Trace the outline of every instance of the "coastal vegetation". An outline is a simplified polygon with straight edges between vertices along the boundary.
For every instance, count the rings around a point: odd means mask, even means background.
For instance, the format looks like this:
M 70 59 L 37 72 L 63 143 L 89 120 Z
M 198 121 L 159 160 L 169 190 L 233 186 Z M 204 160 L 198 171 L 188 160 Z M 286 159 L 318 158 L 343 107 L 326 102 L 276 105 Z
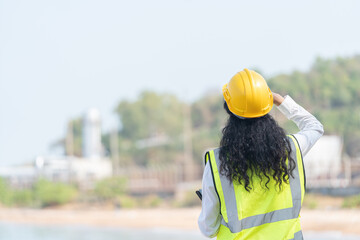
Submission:
M 173 207 L 178 208 L 200 206 L 200 201 L 193 191 L 184 192 L 184 196 L 180 199 L 172 198 L 162 198 L 154 194 L 139 196 L 133 196 L 128 193 L 127 188 L 126 180 L 118 177 L 111 177 L 97 182 L 96 187 L 92 190 L 85 191 L 80 189 L 75 185 L 51 182 L 40 178 L 31 188 L 17 189 L 11 187 L 5 180 L 0 178 L 0 205 L 7 207 L 44 208 L 60 207 L 66 205 L 76 206 L 81 209 L 86 208 L 90 205 L 97 206 L 101 208 L 121 209 L 148 208 L 164 207 L 169 208 Z M 310 193 L 305 195 L 303 206 L 306 209 L 337 209 L 360 208 L 360 195 L 344 197 L 332 197 Z
M 11 207 L 46 207 L 60 205 L 73 201 L 77 198 L 78 191 L 76 187 L 68 184 L 52 182 L 44 179 L 40 179 L 29 188 L 21 188 L 23 189 L 12 188 L 5 180 L 0 178 L 0 204 Z

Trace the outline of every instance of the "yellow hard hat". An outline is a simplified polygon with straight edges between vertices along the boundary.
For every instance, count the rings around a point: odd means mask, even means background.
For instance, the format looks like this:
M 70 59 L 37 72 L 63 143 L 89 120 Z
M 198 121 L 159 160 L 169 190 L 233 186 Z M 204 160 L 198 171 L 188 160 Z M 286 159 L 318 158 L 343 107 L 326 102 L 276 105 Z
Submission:
M 223 95 L 226 102 L 230 111 L 234 114 L 240 117 L 247 118 L 254 118 L 263 116 L 270 112 L 272 108 L 273 104 L 273 97 L 272 93 L 263 77 L 255 71 L 244 69 L 233 76 L 229 83 L 223 86 Z

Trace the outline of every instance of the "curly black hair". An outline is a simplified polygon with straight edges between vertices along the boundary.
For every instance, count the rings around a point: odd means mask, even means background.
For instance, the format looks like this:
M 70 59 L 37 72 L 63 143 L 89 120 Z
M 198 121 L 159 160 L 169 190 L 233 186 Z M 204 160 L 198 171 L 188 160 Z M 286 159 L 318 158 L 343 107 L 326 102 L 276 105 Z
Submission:
M 291 157 L 291 147 L 289 139 L 286 136 L 285 132 L 269 114 L 261 117 L 255 118 L 242 119 L 231 113 L 225 101 L 223 105 L 229 116 L 226 126 L 222 130 L 223 135 L 220 144 L 220 150 L 219 154 L 220 162 L 220 173 L 226 176 L 230 181 L 234 180 L 243 185 L 248 192 L 253 189 L 251 182 L 252 177 L 255 173 L 262 181 L 264 177 L 266 181 L 264 186 L 269 189 L 267 185 L 270 181 L 270 176 L 276 181 L 276 185 L 281 189 L 283 183 L 288 183 L 289 175 L 293 177 L 292 172 L 295 168 L 295 161 Z M 285 163 L 288 158 L 288 164 Z

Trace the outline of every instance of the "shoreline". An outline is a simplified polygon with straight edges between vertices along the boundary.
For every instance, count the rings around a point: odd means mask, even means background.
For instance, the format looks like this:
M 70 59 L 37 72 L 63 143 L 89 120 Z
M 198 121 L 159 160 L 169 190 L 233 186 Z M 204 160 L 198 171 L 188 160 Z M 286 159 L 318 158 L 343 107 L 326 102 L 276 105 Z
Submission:
M 0 222 L 11 223 L 18 223 L 42 225 L 83 225 L 99 227 L 111 227 L 141 229 L 159 229 L 180 230 L 193 231 L 198 230 L 197 219 L 200 213 L 201 208 L 140 209 L 102 210 L 75 210 L 53 209 L 30 209 L 8 208 L 0 208 Z M 340 232 L 343 234 L 351 234 L 360 236 L 360 209 L 334 209 L 328 210 L 324 209 L 316 210 L 303 209 L 301 212 L 301 222 L 303 231 L 320 232 Z

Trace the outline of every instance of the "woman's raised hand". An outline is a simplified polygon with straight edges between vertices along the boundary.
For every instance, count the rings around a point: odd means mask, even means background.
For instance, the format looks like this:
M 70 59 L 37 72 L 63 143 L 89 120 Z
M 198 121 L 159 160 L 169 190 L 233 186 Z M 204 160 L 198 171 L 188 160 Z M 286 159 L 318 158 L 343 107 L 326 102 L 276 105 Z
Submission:
M 280 94 L 273 92 L 272 91 L 273 97 L 273 103 L 277 106 L 279 106 L 284 100 L 284 99 Z

